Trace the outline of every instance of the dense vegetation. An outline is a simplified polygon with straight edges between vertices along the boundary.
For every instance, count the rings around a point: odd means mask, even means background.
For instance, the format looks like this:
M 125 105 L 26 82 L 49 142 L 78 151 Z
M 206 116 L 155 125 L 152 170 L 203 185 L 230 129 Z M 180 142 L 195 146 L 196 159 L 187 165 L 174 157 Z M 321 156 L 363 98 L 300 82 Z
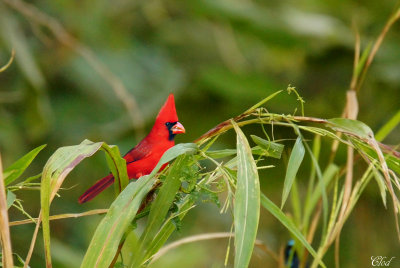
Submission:
M 398 256 L 399 242 L 398 222 L 400 161 L 398 152 L 399 94 L 399 26 L 395 23 L 400 14 L 391 1 L 349 3 L 302 1 L 282 3 L 210 1 L 113 1 L 50 2 L 36 1 L 32 4 L 21 1 L 2 0 L 0 7 L 0 72 L 0 146 L 4 183 L 0 196 L 1 224 L 4 260 L 9 262 L 12 251 L 15 264 L 22 265 L 32 255 L 30 267 L 42 267 L 46 263 L 55 267 L 107 267 L 112 262 L 117 267 L 135 267 L 146 263 L 153 267 L 205 267 L 229 265 L 259 267 L 283 265 L 283 249 L 291 238 L 295 240 L 295 248 L 303 264 L 331 267 L 339 263 L 345 267 L 361 267 L 370 265 L 372 256 Z M 161 161 L 172 161 L 169 168 L 158 174 L 157 170 L 135 183 L 128 184 L 120 151 L 125 152 L 144 136 L 160 105 L 171 91 L 176 94 L 178 114 L 188 133 L 176 141 L 180 144 L 166 153 Z M 125 190 L 119 195 L 119 187 L 104 193 L 88 204 L 79 205 L 75 199 L 90 185 L 110 170 L 120 169 L 119 184 Z M 137 215 L 140 204 L 153 189 L 156 193 L 155 200 Z M 7 242 L 7 211 L 9 215 L 12 249 Z M 13 49 L 16 57 L 7 64 Z M 183 245 L 189 236 L 192 243 Z

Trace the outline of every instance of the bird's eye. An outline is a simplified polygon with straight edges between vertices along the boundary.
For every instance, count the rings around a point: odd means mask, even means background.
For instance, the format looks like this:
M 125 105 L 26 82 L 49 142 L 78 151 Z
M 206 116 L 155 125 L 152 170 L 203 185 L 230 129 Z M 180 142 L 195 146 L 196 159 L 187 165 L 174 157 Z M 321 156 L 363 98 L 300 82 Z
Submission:
M 168 122 L 164 124 L 169 128 L 173 125 L 172 124 L 171 122 Z

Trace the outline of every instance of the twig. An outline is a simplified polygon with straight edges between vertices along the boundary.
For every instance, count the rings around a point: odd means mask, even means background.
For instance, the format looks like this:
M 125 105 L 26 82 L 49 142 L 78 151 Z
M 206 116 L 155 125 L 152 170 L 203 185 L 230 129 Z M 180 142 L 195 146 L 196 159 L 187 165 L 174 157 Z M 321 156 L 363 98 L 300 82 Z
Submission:
M 122 249 L 125 242 L 125 238 L 123 241 L 121 241 L 118 247 L 115 255 L 110 265 L 109 264 L 109 268 L 113 268 L 115 265 L 117 261 Z
M 316 211 L 312 220 L 311 225 L 309 231 L 307 235 L 307 240 L 309 244 L 311 244 L 313 240 L 315 233 L 320 217 L 322 209 L 322 199 L 319 199 L 318 207 Z M 301 263 L 300 267 L 303 268 L 305 267 L 307 258 L 308 258 L 309 253 L 308 251 L 304 251 L 303 256 L 302 260 L 301 258 Z
M 70 218 L 76 218 L 80 217 L 87 216 L 102 214 L 107 213 L 108 209 L 97 209 L 93 210 L 81 213 L 70 213 L 57 215 L 53 215 L 49 217 L 49 220 L 56 220 Z M 14 226 L 33 223 L 39 219 L 37 218 L 32 219 L 34 220 L 30 219 L 22 220 L 10 222 L 10 226 Z
M 139 135 L 143 134 L 144 124 L 143 117 L 133 96 L 129 93 L 120 79 L 105 65 L 100 61 L 90 49 L 81 43 L 65 30 L 65 28 L 54 18 L 41 11 L 31 4 L 20 0 L 2 0 L 8 5 L 26 17 L 31 22 L 47 28 L 59 42 L 74 51 L 79 55 L 84 58 L 91 67 L 109 84 L 118 98 L 122 103 L 127 111 L 132 121 L 133 126 Z
M 1 234 L 2 254 L 3 257 L 2 260 L 3 267 L 13 267 L 13 261 L 11 241 L 9 226 L 8 210 L 7 207 L 6 194 L 3 176 L 3 173 L 1 159 L 1 154 L 0 156 L 0 214 L 1 212 L 0 219 L 0 230 Z
M 355 91 L 357 83 L 358 79 L 357 68 L 359 63 L 360 55 L 360 35 L 357 28 L 356 27 L 354 23 L 353 25 L 355 33 L 355 48 L 353 68 L 353 74 L 352 79 L 350 85 L 350 89 Z
M 33 234 L 29 250 L 28 251 L 27 255 L 25 259 L 24 268 L 30 267 L 28 266 L 33 253 L 34 248 L 36 241 L 39 229 L 41 221 L 41 211 L 38 216 L 36 226 Z
M 344 195 L 340 214 L 339 219 L 339 222 L 344 216 L 352 190 L 353 173 L 354 159 L 354 150 L 352 146 L 348 146 L 347 151 L 346 174 L 344 188 Z M 354 90 L 349 90 L 346 95 L 346 99 L 345 118 L 356 120 L 358 115 L 358 103 L 356 93 Z
M 338 236 L 337 237 L 335 241 L 335 267 L 338 268 L 340 267 L 340 256 L 339 252 L 340 246 L 340 235 Z
M 11 54 L 11 56 L 9 60 L 4 66 L 0 68 L 0 73 L 6 70 L 12 63 L 15 57 L 15 51 L 16 50 L 12 49 Z
M 184 238 L 171 243 L 166 246 L 162 248 L 155 254 L 151 260 L 151 264 L 152 263 L 169 251 L 182 245 L 199 241 L 214 239 L 227 238 L 232 237 L 235 235 L 234 234 L 227 232 L 219 232 L 215 233 L 208 233 L 196 235 Z M 262 242 L 260 240 L 256 240 L 255 245 L 264 251 L 269 255 L 278 263 L 279 263 L 279 257 L 272 251 Z
M 359 91 L 365 79 L 367 71 L 368 71 L 369 67 L 370 66 L 384 39 L 387 33 L 394 23 L 399 19 L 400 19 L 400 8 L 398 8 L 395 12 L 389 19 L 385 25 L 377 39 L 374 44 L 368 58 L 362 71 L 361 76 L 358 82 L 358 84 L 355 91 Z

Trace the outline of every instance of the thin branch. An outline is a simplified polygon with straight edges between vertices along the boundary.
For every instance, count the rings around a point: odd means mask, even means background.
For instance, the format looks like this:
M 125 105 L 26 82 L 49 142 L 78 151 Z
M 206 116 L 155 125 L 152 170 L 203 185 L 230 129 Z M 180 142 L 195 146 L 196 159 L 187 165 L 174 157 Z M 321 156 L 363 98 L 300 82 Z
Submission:
M 348 146 L 347 151 L 346 174 L 344 188 L 344 194 L 341 211 L 340 213 L 339 220 L 343 217 L 347 208 L 350 197 L 352 190 L 353 175 L 354 157 L 354 150 L 352 146 Z M 346 116 L 345 117 L 349 119 L 356 120 L 358 115 L 359 106 L 358 104 L 356 92 L 353 90 L 348 90 L 346 96 L 346 105 L 345 112 Z
M 41 210 L 38 217 L 36 225 L 32 238 L 29 250 L 28 251 L 27 255 L 25 259 L 24 267 L 22 268 L 27 268 L 29 267 L 29 263 L 32 256 L 35 245 L 37 238 L 38 233 L 41 221 Z
M 312 244 L 312 242 L 314 238 L 315 232 L 317 228 L 319 220 L 321 215 L 322 207 L 322 199 L 319 199 L 318 207 L 316 211 L 312 220 L 311 225 L 309 231 L 307 235 L 307 240 L 309 244 Z M 302 260 L 301 258 L 301 263 L 300 267 L 303 268 L 305 267 L 307 258 L 308 258 L 309 253 L 308 251 L 304 251 L 303 256 Z
M 15 57 L 15 51 L 16 50 L 12 49 L 11 54 L 11 56 L 9 60 L 4 66 L 0 68 L 0 73 L 6 70 L 12 63 Z
M 344 186 L 344 195 L 341 209 L 338 222 L 341 222 L 343 218 L 344 219 L 346 211 L 347 211 L 349 203 L 351 193 L 352 193 L 353 170 L 354 162 L 354 150 L 352 147 L 348 146 L 347 152 L 346 173 L 345 181 Z M 340 236 L 340 231 L 339 234 Z
M 151 264 L 152 263 L 169 251 L 182 245 L 195 242 L 206 240 L 214 239 L 227 238 L 232 237 L 235 235 L 228 232 L 219 232 L 215 233 L 208 233 L 196 235 L 184 238 L 171 243 L 166 246 L 162 248 L 155 254 L 151 260 Z M 261 249 L 269 255 L 278 263 L 279 263 L 279 257 L 272 251 L 262 242 L 260 240 L 256 240 L 255 245 Z
M 115 254 L 113 259 L 110 265 L 109 264 L 109 268 L 113 268 L 115 265 L 117 261 L 119 256 L 121 253 L 123 246 L 125 242 L 125 238 L 123 241 L 121 241 L 117 249 L 116 254 Z
M 108 209 L 96 209 L 94 210 L 93 210 L 81 213 L 70 213 L 57 215 L 53 215 L 49 217 L 49 220 L 56 220 L 70 218 L 75 218 L 87 216 L 104 214 L 108 212 Z M 14 226 L 26 224 L 36 223 L 38 219 L 39 218 L 34 218 L 33 220 L 31 219 L 22 220 L 10 222 L 10 226 Z
M 350 90 L 355 90 L 357 85 L 358 78 L 357 69 L 359 63 L 360 55 L 360 43 L 361 43 L 360 39 L 360 35 L 357 28 L 354 23 L 355 39 L 355 48 L 353 68 L 353 74 L 352 79 L 350 85 Z
M 340 267 L 340 250 L 339 252 L 340 248 L 340 236 L 337 236 L 336 240 L 335 241 L 335 267 L 338 268 Z
M 375 42 L 363 69 L 358 84 L 355 91 L 359 91 L 365 79 L 366 75 L 367 72 L 369 68 L 385 37 L 387 33 L 395 22 L 399 19 L 400 19 L 400 8 L 398 8 L 395 12 L 389 19 L 382 30 L 382 31 Z
M 1 235 L 2 253 L 2 257 L 3 255 L 2 261 L 3 267 L 13 267 L 13 261 L 11 241 L 9 226 L 8 210 L 7 205 L 6 191 L 4 183 L 1 156 L 0 154 L 0 231 Z

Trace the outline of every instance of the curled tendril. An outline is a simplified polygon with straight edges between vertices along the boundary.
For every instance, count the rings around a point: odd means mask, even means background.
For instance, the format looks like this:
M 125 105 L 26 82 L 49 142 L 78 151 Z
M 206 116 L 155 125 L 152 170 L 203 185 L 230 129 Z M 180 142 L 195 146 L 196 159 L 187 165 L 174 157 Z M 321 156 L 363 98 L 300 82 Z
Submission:
M 0 73 L 5 71 L 12 63 L 15 57 L 15 51 L 16 50 L 12 49 L 11 54 L 11 56 L 8 62 L 4 66 L 0 68 Z

